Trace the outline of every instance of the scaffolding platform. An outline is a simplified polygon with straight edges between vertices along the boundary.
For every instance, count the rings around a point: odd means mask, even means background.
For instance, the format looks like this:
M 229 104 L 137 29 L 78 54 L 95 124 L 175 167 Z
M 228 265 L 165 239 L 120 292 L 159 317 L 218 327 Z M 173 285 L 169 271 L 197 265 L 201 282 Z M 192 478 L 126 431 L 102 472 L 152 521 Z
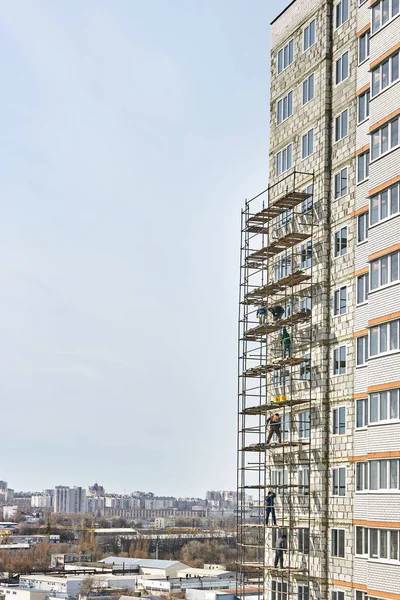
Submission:
M 307 441 L 298 440 L 298 441 L 276 442 L 271 443 L 267 444 L 266 443 L 252 444 L 243 448 L 242 451 L 247 452 L 263 452 L 267 450 L 281 448 L 300 448 L 303 446 L 307 446 L 311 443 Z
M 256 406 L 249 407 L 243 410 L 240 414 L 249 415 L 256 415 L 265 414 L 271 410 L 276 410 L 276 408 L 280 408 L 290 406 L 296 406 L 311 402 L 308 398 L 306 399 L 290 399 L 283 401 L 270 403 L 268 404 L 263 404 Z
M 245 297 L 245 302 L 249 304 L 260 304 L 266 297 L 283 291 L 287 288 L 293 287 L 311 279 L 311 276 L 307 274 L 302 270 L 298 270 L 293 273 L 282 278 L 274 282 L 255 289 L 247 294 Z
M 267 334 L 274 333 L 281 330 L 282 327 L 294 326 L 294 325 L 306 323 L 311 320 L 311 314 L 304 311 L 300 311 L 283 319 L 276 321 L 267 324 L 259 325 L 250 329 L 243 334 L 245 338 L 250 341 L 252 341 L 253 337 L 255 342 L 261 337 L 265 337 Z
M 251 253 L 246 259 L 249 262 L 256 261 L 258 260 L 263 262 L 269 258 L 285 251 L 293 245 L 300 243 L 310 237 L 310 233 L 288 232 L 286 235 L 273 241 L 265 247 Z
M 297 366 L 301 364 L 306 363 L 310 361 L 310 359 L 306 357 L 291 357 L 276 362 L 265 365 L 259 365 L 259 366 L 250 368 L 243 372 L 243 377 L 251 377 L 255 378 L 264 377 L 267 373 L 284 368 L 290 366 Z
M 287 193 L 271 203 L 272 204 L 259 212 L 249 217 L 248 222 L 248 227 L 259 226 L 257 227 L 263 226 L 270 221 L 289 209 L 293 209 L 298 205 L 312 196 L 312 194 L 305 192 L 292 191 Z

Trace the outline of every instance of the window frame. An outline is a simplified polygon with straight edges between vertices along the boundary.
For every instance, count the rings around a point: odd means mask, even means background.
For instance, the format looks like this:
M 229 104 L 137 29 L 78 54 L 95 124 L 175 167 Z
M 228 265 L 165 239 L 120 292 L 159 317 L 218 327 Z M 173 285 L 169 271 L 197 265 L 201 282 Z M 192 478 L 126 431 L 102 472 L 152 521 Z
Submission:
M 303 29 L 303 42 L 302 46 L 303 50 L 303 53 L 307 52 L 310 49 L 316 44 L 317 20 L 316 17 L 314 17 Z M 308 29 L 308 36 L 310 40 L 310 37 L 311 27 L 314 22 L 314 41 L 308 44 L 306 48 L 306 32 Z
M 315 98 L 315 72 L 313 72 L 308 75 L 302 82 L 302 106 L 305 106 Z M 306 90 L 307 92 L 307 99 L 304 103 L 304 95 L 305 97 L 304 91 Z M 312 95 L 311 98 L 309 93 L 311 89 L 311 87 L 312 89 Z
M 311 127 L 306 133 L 302 135 L 301 152 L 301 160 L 305 160 L 311 156 L 314 152 L 314 127 Z M 305 149 L 306 153 L 303 153 Z
M 347 290 L 348 286 L 346 285 L 336 288 L 333 292 L 333 317 L 339 317 L 347 314 L 348 295 Z M 342 310 L 342 299 L 343 301 L 342 294 L 344 289 L 344 310 Z
M 349 50 L 347 50 L 342 54 L 341 54 L 339 58 L 335 60 L 335 87 L 341 84 L 349 78 L 350 74 Z M 347 73 L 345 77 L 343 75 L 343 60 L 346 55 L 347 67 Z M 340 64 L 340 76 L 338 79 L 338 72 L 339 62 Z
M 335 173 L 333 177 L 334 193 L 334 200 L 340 200 L 348 195 L 349 187 L 348 176 L 349 170 L 347 165 Z M 338 180 L 341 186 L 336 185 Z M 343 181 L 345 181 L 345 187 L 343 187 Z M 343 175 L 345 171 L 345 179 Z M 339 194 L 337 194 L 337 190 L 339 190 Z
M 358 276 L 356 283 L 356 306 L 361 306 L 368 303 L 369 287 L 369 271 Z M 361 283 L 362 281 L 362 290 L 361 290 L 363 298 L 361 302 L 359 300 Z
M 368 396 L 364 398 L 360 398 L 356 400 L 355 415 L 355 429 L 358 430 L 366 429 L 368 426 L 368 416 L 369 412 L 368 408 L 369 404 Z M 359 425 L 359 413 L 358 408 L 360 405 L 362 408 L 362 413 L 361 417 L 362 421 L 362 425 Z
M 367 210 L 357 215 L 357 245 L 361 245 L 368 241 L 369 223 L 369 210 Z
M 393 0 L 389 0 L 389 13 L 387 21 L 383 23 L 381 6 L 384 0 L 381 0 L 375 4 L 372 8 L 371 23 L 371 35 L 375 35 L 377 33 L 390 23 L 399 13 L 400 15 L 400 10 L 393 15 Z M 380 7 L 380 16 L 379 21 L 380 23 L 377 29 L 374 28 L 375 22 L 374 17 L 374 13 L 378 6 Z
M 374 99 L 390 87 L 398 82 L 400 77 L 399 71 L 400 51 L 398 50 L 392 54 L 388 57 L 383 60 L 371 70 L 371 98 Z M 379 72 L 379 76 L 378 80 L 379 84 L 379 89 L 375 93 L 374 79 L 374 75 Z M 383 88 L 384 74 L 384 67 L 388 64 L 387 84 Z M 397 76 L 394 80 L 393 75 L 393 61 L 397 59 Z
M 384 390 L 369 394 L 367 401 L 367 406 L 368 414 L 371 414 L 371 407 L 372 399 L 376 397 L 376 420 L 368 422 L 368 425 L 374 426 L 384 424 L 395 424 L 400 422 L 400 388 L 396 388 L 392 389 Z M 393 404 L 397 407 L 397 416 L 391 418 L 392 404 L 393 398 L 394 400 Z M 387 417 L 385 418 L 381 418 L 382 411 L 382 407 L 385 402 L 385 410 Z
M 380 257 L 377 259 L 370 261 L 369 268 L 370 266 L 370 293 L 398 284 L 400 281 L 400 250 L 399 250 Z M 386 272 L 387 281 L 382 284 L 382 276 L 385 268 Z M 377 275 L 377 285 L 375 285 L 375 275 Z M 397 278 L 393 277 L 397 270 Z M 385 267 L 382 266 L 386 263 Z
M 369 119 L 370 111 L 371 91 L 370 87 L 362 93 L 358 95 L 357 100 L 357 125 L 360 125 L 365 122 Z M 364 112 L 365 116 L 361 120 L 361 109 L 360 111 L 361 104 L 363 104 Z
M 346 225 L 335 231 L 333 237 L 333 255 L 335 259 L 345 256 L 348 252 L 349 246 L 349 227 Z M 339 241 L 339 250 L 337 253 L 337 241 Z M 346 230 L 346 234 L 344 238 L 342 235 L 345 229 Z M 344 246 L 344 239 L 346 240 L 346 244 Z
M 358 336 L 356 339 L 356 368 L 366 366 L 368 362 L 368 357 L 369 343 L 368 334 L 363 336 Z M 361 353 L 359 349 L 360 345 L 362 349 Z M 360 354 L 362 362 L 359 361 Z
M 289 66 L 295 62 L 294 47 L 294 37 L 287 42 L 287 43 L 283 45 L 277 53 L 277 74 L 279 75 L 285 71 Z M 285 67 L 285 51 L 286 47 L 288 50 L 288 62 Z M 280 68 L 280 55 L 282 58 L 282 68 Z M 292 59 L 290 62 L 290 57 Z
M 370 197 L 369 208 L 369 228 L 374 227 L 390 219 L 400 215 L 400 182 L 396 182 L 396 183 L 385 188 L 378 193 Z M 387 216 L 382 218 L 382 199 L 386 193 L 387 195 Z M 376 221 L 374 219 L 375 212 L 374 205 L 374 201 L 378 201 L 378 217 Z M 392 212 L 394 203 L 393 200 L 393 195 L 396 199 L 397 211 Z
M 357 156 L 357 185 L 361 184 L 369 180 L 369 176 L 370 154 L 370 148 Z M 364 178 L 360 179 L 360 160 L 362 160 L 362 165 L 364 176 Z
M 293 142 L 291 142 L 277 152 L 275 156 L 275 177 L 279 177 L 288 171 L 293 167 Z M 286 167 L 287 168 L 283 169 L 283 162 L 284 152 L 286 152 Z M 289 164 L 289 155 L 290 157 L 290 167 Z M 290 153 L 288 152 L 290 147 Z M 278 167 L 279 164 L 279 169 Z
M 335 558 L 346 558 L 346 530 L 343 528 L 331 528 L 331 556 Z M 343 555 L 340 555 L 341 545 L 343 546 Z M 340 539 L 342 535 L 342 544 Z
M 347 138 L 349 134 L 349 108 L 344 109 L 344 110 L 337 114 L 334 120 L 334 143 L 337 143 Z M 345 133 L 342 132 L 345 130 Z
M 346 466 L 338 466 L 331 468 L 331 493 L 333 497 L 346 497 L 347 488 L 346 475 Z
M 343 406 L 333 407 L 331 414 L 332 424 L 331 435 L 335 437 L 340 437 L 346 434 L 346 419 L 347 415 L 346 406 L 342 405 Z M 341 419 L 341 411 L 344 411 L 344 417 L 343 422 Z M 344 423 L 342 432 L 341 429 L 342 423 Z
M 399 130 L 400 126 L 400 117 L 389 120 L 379 127 L 371 132 L 370 139 L 370 164 L 378 160 L 392 151 L 400 147 L 400 134 Z M 393 131 L 397 122 L 397 143 L 393 145 Z M 373 136 L 378 136 L 378 144 L 376 145 L 374 141 L 375 137 Z M 385 139 L 387 144 L 387 149 L 383 150 Z M 386 139 L 383 133 L 387 128 L 387 136 Z M 378 155 L 374 154 L 378 145 Z
M 372 359 L 397 353 L 400 351 L 400 319 L 396 319 L 369 328 L 369 334 L 370 345 L 369 349 L 369 359 Z M 392 343 L 391 340 L 392 331 L 396 329 L 397 331 L 396 335 L 397 339 L 397 348 L 381 351 L 382 341 L 383 337 L 386 341 L 386 348 L 390 347 Z M 373 336 L 372 332 L 374 332 L 377 331 L 376 338 L 376 342 L 377 352 L 372 353 L 371 349 L 373 341 Z M 393 328 L 392 324 L 396 324 Z
M 341 0 L 334 6 L 335 32 L 346 23 L 349 19 L 350 8 L 350 4 L 349 0 Z M 343 10 L 344 7 L 346 7 L 346 11 Z M 347 16 L 345 15 L 347 10 Z
M 306 409 L 298 412 L 297 414 L 298 420 L 297 435 L 299 440 L 306 440 L 310 439 L 311 433 L 311 413 L 310 409 Z
M 332 363 L 333 371 L 332 376 L 334 377 L 342 375 L 346 375 L 347 371 L 347 347 L 346 343 L 341 345 L 337 346 L 332 349 L 332 354 L 333 358 Z M 344 348 L 344 368 L 342 365 L 343 360 L 342 356 L 343 352 L 342 352 Z M 338 366 L 338 370 L 335 366 L 337 362 Z M 337 359 L 336 357 L 337 354 Z
M 363 64 L 369 59 L 370 55 L 370 46 L 371 28 L 367 30 L 362 34 L 358 37 L 358 64 L 359 66 Z M 365 40 L 365 58 L 361 59 L 361 50 L 362 42 L 364 42 Z
M 293 102 L 294 90 L 292 89 L 278 99 L 276 103 L 276 124 L 279 126 L 290 118 L 293 114 Z M 287 115 L 285 118 L 284 106 L 285 108 L 285 99 L 287 106 Z M 280 112 L 279 105 L 281 102 L 281 110 Z M 289 112 L 289 104 L 291 109 L 291 112 Z M 281 119 L 279 118 L 281 111 Z M 288 102 L 290 97 L 290 103 Z

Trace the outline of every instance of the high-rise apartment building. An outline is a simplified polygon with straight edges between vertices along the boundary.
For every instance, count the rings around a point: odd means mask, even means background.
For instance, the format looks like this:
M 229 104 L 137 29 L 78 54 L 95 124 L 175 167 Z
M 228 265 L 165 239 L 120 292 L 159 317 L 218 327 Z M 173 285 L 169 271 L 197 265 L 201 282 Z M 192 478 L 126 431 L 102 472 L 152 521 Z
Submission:
M 56 486 L 54 490 L 54 513 L 84 513 L 87 511 L 86 494 L 86 490 L 80 487 Z
M 400 599 L 400 172 L 400 85 L 399 78 L 400 16 L 399 0 L 294 0 L 271 24 L 271 98 L 269 189 L 247 203 L 242 214 L 241 281 L 239 339 L 238 472 L 239 518 L 239 593 L 252 589 L 268 600 L 353 600 Z M 249 489 L 259 497 L 250 514 L 244 501 Z M 278 424 L 271 428 L 270 415 L 278 413 Z

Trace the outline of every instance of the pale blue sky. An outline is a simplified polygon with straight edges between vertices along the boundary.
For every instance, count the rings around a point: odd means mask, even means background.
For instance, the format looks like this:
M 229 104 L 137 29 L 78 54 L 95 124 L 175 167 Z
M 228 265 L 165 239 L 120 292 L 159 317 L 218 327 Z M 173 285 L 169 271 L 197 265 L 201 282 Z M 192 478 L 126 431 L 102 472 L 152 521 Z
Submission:
M 240 210 L 244 197 L 253 195 L 267 185 L 269 23 L 283 7 L 266 0 L 18 0 L 3 2 L 0 17 L 0 51 L 2 56 L 1 133 L 0 293 L 2 429 L 0 463 L 0 477 L 17 489 L 39 489 L 60 484 L 85 486 L 97 480 L 110 491 L 152 490 L 159 494 L 203 495 L 207 489 L 236 488 L 236 387 L 238 267 Z

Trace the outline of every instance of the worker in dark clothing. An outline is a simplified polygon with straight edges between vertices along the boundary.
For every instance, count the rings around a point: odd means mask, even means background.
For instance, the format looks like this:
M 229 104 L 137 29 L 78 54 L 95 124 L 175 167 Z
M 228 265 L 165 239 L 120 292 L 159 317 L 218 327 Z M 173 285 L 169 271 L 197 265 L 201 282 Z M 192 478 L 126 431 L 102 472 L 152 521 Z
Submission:
M 260 326 L 265 325 L 266 322 L 267 310 L 264 306 L 260 305 L 258 309 L 256 314 L 259 320 L 259 324 Z
M 290 358 L 291 356 L 291 340 L 290 335 L 285 327 L 283 327 L 281 336 L 281 340 L 283 348 L 283 358 L 287 357 L 286 356 Z
M 285 311 L 283 307 L 279 305 L 275 306 L 274 306 L 268 309 L 272 316 L 275 322 L 281 319 Z
M 281 443 L 281 420 L 279 414 L 280 413 L 270 413 L 270 415 L 268 419 L 267 420 L 267 425 L 269 425 L 269 432 L 267 440 L 267 445 L 269 444 L 274 433 L 275 433 L 278 439 L 278 443 Z
M 281 533 L 283 534 L 278 538 L 276 545 L 276 549 L 274 565 L 276 569 L 278 567 L 278 563 L 280 564 L 280 568 L 283 569 L 283 552 L 285 548 L 286 550 L 287 544 L 287 538 L 285 533 Z
M 266 525 L 270 524 L 269 523 L 269 517 L 271 514 L 272 520 L 272 525 L 276 525 L 276 517 L 275 513 L 274 500 L 276 496 L 277 495 L 270 490 L 269 490 L 267 495 L 265 499 L 266 505 Z

